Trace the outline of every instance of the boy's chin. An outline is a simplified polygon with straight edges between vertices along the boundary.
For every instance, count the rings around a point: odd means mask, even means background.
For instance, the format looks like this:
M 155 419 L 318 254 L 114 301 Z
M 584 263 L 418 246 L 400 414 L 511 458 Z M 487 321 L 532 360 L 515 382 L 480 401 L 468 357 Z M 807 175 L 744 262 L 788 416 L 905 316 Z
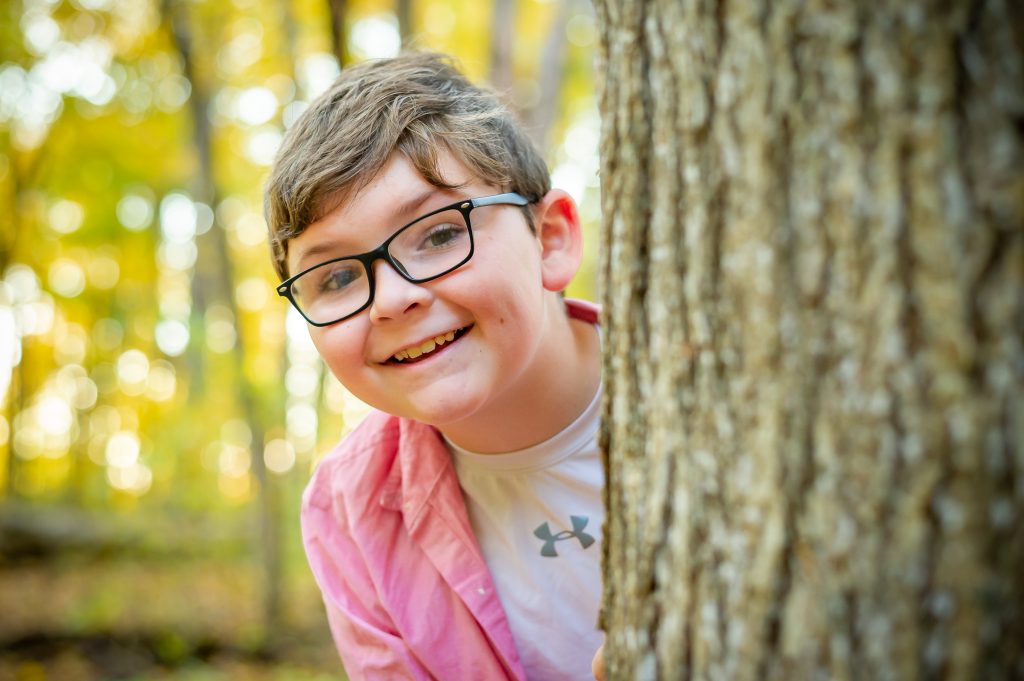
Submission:
M 443 431 L 450 428 L 456 427 L 471 417 L 474 410 L 470 409 L 422 409 L 410 410 L 400 416 L 431 426 Z
M 479 412 L 480 404 L 465 394 L 455 394 L 448 399 L 436 400 L 431 400 L 429 405 L 415 404 L 403 409 L 390 410 L 384 409 L 390 413 L 435 427 L 443 432 L 448 429 L 457 428 L 471 421 Z

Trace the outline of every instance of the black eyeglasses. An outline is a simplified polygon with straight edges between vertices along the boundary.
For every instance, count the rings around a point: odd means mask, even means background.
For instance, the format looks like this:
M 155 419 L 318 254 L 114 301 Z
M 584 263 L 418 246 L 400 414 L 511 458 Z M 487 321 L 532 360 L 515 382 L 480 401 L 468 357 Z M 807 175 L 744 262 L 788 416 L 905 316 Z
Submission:
M 287 298 L 305 319 L 314 326 L 325 326 L 342 321 L 359 313 L 372 303 L 375 287 L 372 265 L 379 259 L 383 259 L 408 282 L 419 284 L 438 278 L 464 265 L 473 256 L 474 244 L 470 215 L 474 208 L 502 204 L 525 206 L 531 202 L 519 193 L 504 193 L 496 195 L 460 201 L 427 213 L 399 229 L 378 247 L 366 253 L 333 259 L 311 267 L 283 281 L 277 288 L 278 294 Z

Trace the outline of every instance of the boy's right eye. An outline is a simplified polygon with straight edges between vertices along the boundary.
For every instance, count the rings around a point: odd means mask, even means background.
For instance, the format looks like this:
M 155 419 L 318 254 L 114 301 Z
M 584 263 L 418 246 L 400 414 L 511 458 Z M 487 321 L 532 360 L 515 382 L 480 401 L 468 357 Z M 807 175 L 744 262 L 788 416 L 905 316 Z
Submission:
M 319 296 L 343 291 L 359 280 L 364 274 L 362 265 L 357 262 L 340 262 L 326 265 L 316 271 L 317 276 L 314 288 L 314 294 Z

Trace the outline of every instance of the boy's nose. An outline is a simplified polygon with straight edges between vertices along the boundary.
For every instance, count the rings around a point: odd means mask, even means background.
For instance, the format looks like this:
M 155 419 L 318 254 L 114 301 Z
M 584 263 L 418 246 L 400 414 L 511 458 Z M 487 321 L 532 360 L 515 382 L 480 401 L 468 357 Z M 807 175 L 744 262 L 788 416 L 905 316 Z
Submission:
M 371 321 L 375 322 L 399 317 L 416 307 L 428 303 L 431 297 L 431 292 L 425 286 L 412 283 L 402 277 L 390 264 L 383 260 L 379 260 L 373 264 L 375 285 L 374 296 L 369 311 Z

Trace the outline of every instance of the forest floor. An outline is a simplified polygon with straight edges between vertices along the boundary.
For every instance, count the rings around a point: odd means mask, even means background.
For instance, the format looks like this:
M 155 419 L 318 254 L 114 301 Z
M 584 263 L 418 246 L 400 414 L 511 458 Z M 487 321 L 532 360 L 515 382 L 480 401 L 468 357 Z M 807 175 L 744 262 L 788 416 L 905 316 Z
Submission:
M 92 556 L 0 564 L 0 681 L 103 681 L 119 679 L 138 681 L 324 681 L 345 678 L 332 644 L 319 596 L 309 576 L 300 574 L 282 584 L 282 607 L 273 633 L 264 624 L 260 571 L 247 561 L 188 557 L 173 560 L 122 556 L 101 557 Z

